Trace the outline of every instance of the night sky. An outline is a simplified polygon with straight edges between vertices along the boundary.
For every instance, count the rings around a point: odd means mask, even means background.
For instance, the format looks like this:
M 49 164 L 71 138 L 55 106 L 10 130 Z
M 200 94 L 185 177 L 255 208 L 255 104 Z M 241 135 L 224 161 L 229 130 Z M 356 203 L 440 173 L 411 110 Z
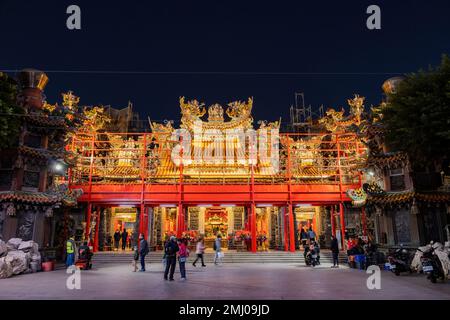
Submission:
M 294 92 L 305 92 L 306 103 L 314 106 L 337 107 L 346 105 L 345 100 L 356 92 L 367 97 L 366 107 L 379 103 L 381 96 L 381 84 L 386 78 L 438 64 L 442 53 L 450 53 L 450 0 L 407 1 L 403 0 L 379 1 L 254 1 L 92 1 L 38 1 L 0 0 L 0 70 L 14 70 L 31 67 L 47 71 L 50 79 L 46 92 L 48 102 L 60 102 L 62 91 L 72 90 L 81 97 L 81 105 L 103 104 L 121 108 L 130 100 L 144 119 L 147 114 L 154 120 L 172 119 L 179 120 L 178 96 L 201 100 L 208 105 L 218 102 L 223 105 L 235 100 L 246 100 L 250 95 L 254 97 L 254 120 L 274 120 L 281 117 L 288 122 L 290 105 L 294 103 Z M 73 31 L 66 29 L 66 7 L 71 4 L 80 5 L 82 13 L 82 31 Z M 378 4 L 382 11 L 382 30 L 369 31 L 366 27 L 366 8 L 371 4 Z

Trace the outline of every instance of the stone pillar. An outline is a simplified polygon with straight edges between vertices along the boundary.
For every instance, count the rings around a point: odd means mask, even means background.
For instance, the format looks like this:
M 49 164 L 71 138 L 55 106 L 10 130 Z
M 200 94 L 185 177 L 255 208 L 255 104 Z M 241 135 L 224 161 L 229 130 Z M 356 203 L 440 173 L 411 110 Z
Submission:
M 150 245 L 151 242 L 152 244 L 152 239 L 154 224 L 154 212 L 153 207 L 148 207 L 147 210 L 147 224 L 146 228 L 145 237 Z
M 106 219 L 105 215 L 106 213 L 106 209 L 103 207 L 101 207 L 100 210 L 99 224 L 98 231 L 98 249 L 99 251 L 103 251 L 106 238 L 106 227 L 105 223 Z

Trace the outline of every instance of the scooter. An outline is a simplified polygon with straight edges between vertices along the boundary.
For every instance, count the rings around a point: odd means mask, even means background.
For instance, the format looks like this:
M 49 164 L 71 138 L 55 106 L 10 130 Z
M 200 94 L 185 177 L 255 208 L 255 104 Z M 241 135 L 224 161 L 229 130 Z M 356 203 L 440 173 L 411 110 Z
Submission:
M 305 258 L 306 265 L 312 265 L 314 268 L 316 265 L 320 265 L 320 257 L 316 249 L 312 250 L 309 250 L 306 255 Z
M 403 272 L 407 272 L 412 273 L 413 271 L 411 267 L 411 264 L 412 256 L 409 250 L 405 249 L 407 248 L 399 247 L 401 248 L 397 249 L 392 253 L 388 256 L 388 261 L 390 266 L 390 270 L 397 276 L 398 276 Z
M 439 258 L 435 253 L 435 248 L 431 246 L 430 250 L 423 252 L 421 259 L 422 269 L 425 274 L 427 274 L 427 279 L 429 279 L 432 283 L 436 283 L 438 278 L 445 280 L 446 276 Z

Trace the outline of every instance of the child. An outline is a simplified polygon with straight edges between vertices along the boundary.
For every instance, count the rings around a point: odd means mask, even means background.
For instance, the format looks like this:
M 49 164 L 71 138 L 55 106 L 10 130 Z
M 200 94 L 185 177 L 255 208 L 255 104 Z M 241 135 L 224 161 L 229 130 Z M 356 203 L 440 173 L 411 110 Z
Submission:
M 139 254 L 138 247 L 136 246 L 134 246 L 134 253 L 132 265 L 134 270 L 132 271 L 135 272 L 136 272 L 138 268 Z

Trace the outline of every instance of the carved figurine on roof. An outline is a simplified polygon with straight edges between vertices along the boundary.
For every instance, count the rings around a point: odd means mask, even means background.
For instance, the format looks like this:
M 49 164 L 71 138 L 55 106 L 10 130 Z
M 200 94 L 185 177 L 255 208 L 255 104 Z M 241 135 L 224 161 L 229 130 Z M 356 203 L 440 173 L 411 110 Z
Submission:
M 247 102 L 237 101 L 229 103 L 225 113 L 230 119 L 229 121 L 225 121 L 223 107 L 218 104 L 213 104 L 206 110 L 204 103 L 200 103 L 196 100 L 185 102 L 185 97 L 180 97 L 180 105 L 182 116 L 181 123 L 181 128 L 189 130 L 193 130 L 196 125 L 202 125 L 202 130 L 215 129 L 224 130 L 237 128 L 244 129 L 252 128 L 253 119 L 251 113 L 253 103 L 253 99 L 249 98 Z M 208 112 L 208 117 L 207 121 L 203 120 L 202 117 Z
M 319 119 L 319 123 L 329 132 L 338 132 L 336 131 L 344 132 L 353 131 L 358 131 L 363 123 L 362 117 L 364 112 L 364 103 L 365 97 L 362 97 L 357 94 L 355 94 L 353 99 L 348 99 L 347 101 L 350 108 L 350 114 L 347 116 L 345 116 L 345 111 L 342 107 L 340 112 L 330 107 L 326 112 L 326 114 L 323 118 Z

